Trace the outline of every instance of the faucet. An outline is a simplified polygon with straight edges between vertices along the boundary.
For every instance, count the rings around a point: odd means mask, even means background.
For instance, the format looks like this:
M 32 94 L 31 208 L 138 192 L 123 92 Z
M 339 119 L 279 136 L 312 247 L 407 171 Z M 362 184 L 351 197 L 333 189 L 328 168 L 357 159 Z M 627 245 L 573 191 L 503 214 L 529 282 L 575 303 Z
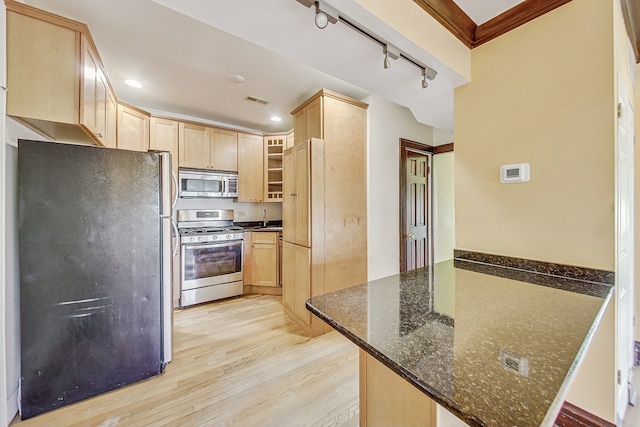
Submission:
M 262 212 L 263 222 L 262 220 L 263 226 L 263 228 L 266 228 L 268 222 L 266 218 L 266 209 L 263 209 Z

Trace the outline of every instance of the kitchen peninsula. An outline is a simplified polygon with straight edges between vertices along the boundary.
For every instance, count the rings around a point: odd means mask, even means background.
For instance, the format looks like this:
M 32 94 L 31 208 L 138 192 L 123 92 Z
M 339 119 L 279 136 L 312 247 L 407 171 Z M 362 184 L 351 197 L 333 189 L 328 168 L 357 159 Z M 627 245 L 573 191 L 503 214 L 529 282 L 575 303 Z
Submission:
M 360 426 L 384 425 L 390 422 L 437 426 L 436 402 L 471 426 L 552 426 L 562 405 L 566 389 L 611 297 L 613 276 L 610 272 L 594 271 L 598 277 L 569 278 L 521 270 L 459 258 L 422 269 L 408 272 L 311 298 L 307 303 L 307 308 L 360 347 Z

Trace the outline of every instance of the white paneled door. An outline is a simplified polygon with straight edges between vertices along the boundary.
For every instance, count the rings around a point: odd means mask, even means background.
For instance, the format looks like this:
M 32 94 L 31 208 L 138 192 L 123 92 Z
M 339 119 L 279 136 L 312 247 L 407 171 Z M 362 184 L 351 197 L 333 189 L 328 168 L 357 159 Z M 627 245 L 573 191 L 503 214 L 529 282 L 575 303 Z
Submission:
M 633 284 L 634 268 L 633 264 L 634 228 L 633 217 L 634 193 L 633 178 L 634 174 L 633 131 L 634 112 L 630 96 L 626 93 L 624 85 L 619 84 L 618 113 L 616 208 L 616 269 L 615 273 L 616 281 L 616 364 L 617 370 L 616 399 L 616 411 L 619 421 L 624 418 L 629 399 L 629 390 L 628 385 L 633 359 Z

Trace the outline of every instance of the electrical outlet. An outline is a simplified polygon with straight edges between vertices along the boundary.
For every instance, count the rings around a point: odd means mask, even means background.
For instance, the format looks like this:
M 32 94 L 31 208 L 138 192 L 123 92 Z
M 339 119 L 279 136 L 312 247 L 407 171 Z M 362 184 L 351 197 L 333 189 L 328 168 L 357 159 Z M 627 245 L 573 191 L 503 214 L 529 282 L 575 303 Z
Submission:
M 500 349 L 499 359 L 503 367 L 504 367 L 516 373 L 521 376 L 528 377 L 529 366 L 528 359 L 525 358 L 515 353 L 508 351 L 504 349 Z

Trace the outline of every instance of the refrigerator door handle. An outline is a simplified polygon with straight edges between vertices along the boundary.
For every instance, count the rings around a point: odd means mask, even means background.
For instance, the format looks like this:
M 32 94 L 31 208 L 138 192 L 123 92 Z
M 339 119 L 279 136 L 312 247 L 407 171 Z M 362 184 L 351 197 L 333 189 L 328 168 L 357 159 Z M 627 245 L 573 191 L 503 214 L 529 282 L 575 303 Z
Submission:
M 177 178 L 175 173 L 172 169 L 171 176 L 172 174 L 172 178 L 175 188 L 175 193 L 174 200 L 172 204 L 172 212 L 174 211 L 177 204 L 178 199 L 179 195 L 179 186 Z M 177 237 L 177 233 L 176 231 L 176 235 Z
M 160 216 L 162 220 L 162 286 L 161 290 L 162 298 L 161 302 L 162 310 L 161 314 L 162 324 L 162 343 L 163 367 L 172 360 L 173 351 L 172 342 L 173 316 L 172 285 L 173 273 L 172 266 L 173 262 L 172 251 L 172 230 L 173 222 L 172 218 L 173 210 L 171 205 L 172 201 L 171 192 L 172 169 L 171 164 L 171 154 L 167 152 L 159 152 L 160 162 L 161 186 L 160 190 L 161 198 L 161 211 Z
M 177 255 L 179 246 L 179 231 L 176 223 L 173 220 L 171 221 L 175 237 L 175 242 L 173 250 L 173 257 L 175 257 Z

